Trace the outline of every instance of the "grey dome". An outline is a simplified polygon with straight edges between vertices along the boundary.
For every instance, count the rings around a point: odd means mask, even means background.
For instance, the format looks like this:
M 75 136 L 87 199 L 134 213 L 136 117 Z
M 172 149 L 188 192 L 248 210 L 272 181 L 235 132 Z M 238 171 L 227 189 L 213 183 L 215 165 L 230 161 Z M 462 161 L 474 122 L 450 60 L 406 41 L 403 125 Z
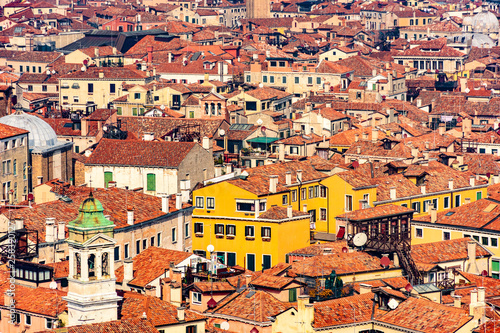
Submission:
M 496 45 L 494 41 L 489 37 L 487 35 L 474 33 L 472 36 L 472 41 L 471 46 L 481 48 L 490 48 Z
M 499 22 L 496 16 L 492 13 L 486 10 L 484 10 L 473 16 L 472 21 L 472 25 L 475 33 L 495 33 L 499 31 Z
M 465 26 L 472 26 L 473 24 L 473 18 L 469 16 L 467 16 L 463 18 L 463 20 L 462 24 Z
M 57 145 L 57 135 L 50 125 L 43 120 L 35 116 L 30 115 L 23 112 L 17 112 L 0 118 L 0 123 L 24 129 L 29 131 L 29 148 L 31 149 L 37 147 L 49 147 Z

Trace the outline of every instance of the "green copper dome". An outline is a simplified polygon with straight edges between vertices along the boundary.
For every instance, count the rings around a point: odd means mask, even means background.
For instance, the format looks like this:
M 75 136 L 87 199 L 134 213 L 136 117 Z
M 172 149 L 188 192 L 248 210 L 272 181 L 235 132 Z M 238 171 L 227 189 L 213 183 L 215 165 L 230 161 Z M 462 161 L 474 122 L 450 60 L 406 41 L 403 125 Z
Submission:
M 69 227 L 70 226 L 93 229 L 91 228 L 100 228 L 113 225 L 113 222 L 105 218 L 103 213 L 104 209 L 100 201 L 93 197 L 92 191 L 87 199 L 83 201 L 79 208 L 79 213 L 77 218 L 69 223 Z

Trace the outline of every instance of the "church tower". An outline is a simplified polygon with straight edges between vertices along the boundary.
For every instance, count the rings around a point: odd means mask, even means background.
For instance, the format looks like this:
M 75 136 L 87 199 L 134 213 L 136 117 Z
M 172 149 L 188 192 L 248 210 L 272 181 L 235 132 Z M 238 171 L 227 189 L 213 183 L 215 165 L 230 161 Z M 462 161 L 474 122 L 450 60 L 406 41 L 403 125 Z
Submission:
M 270 0 L 246 0 L 246 17 L 247 19 L 270 18 L 271 16 L 270 5 Z
M 102 204 L 90 193 L 89 197 L 84 200 L 79 208 L 79 216 L 73 221 L 69 222 L 68 226 L 69 236 L 67 241 L 69 249 L 69 260 L 68 293 L 65 299 L 68 305 L 68 326 L 105 322 L 117 319 L 118 303 L 122 298 L 116 294 L 113 255 L 116 242 L 113 237 L 114 233 L 114 223 L 104 217 Z

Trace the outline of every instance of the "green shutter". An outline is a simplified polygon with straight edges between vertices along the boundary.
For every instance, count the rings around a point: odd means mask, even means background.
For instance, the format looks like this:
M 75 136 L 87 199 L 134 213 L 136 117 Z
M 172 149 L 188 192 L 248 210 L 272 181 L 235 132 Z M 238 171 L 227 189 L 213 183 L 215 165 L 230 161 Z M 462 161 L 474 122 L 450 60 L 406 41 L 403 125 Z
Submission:
M 105 185 L 106 189 L 108 187 L 108 183 L 111 181 L 113 181 L 113 176 L 112 172 L 104 172 L 104 177 Z
M 137 116 L 137 108 L 132 108 L 133 116 Z
M 122 115 L 122 107 L 117 107 L 117 115 Z
M 499 270 L 500 272 L 500 262 L 496 260 L 492 260 L 492 271 L 498 272 Z
M 147 191 L 156 191 L 156 175 L 154 174 L 147 174 Z
M 482 197 L 482 192 L 477 192 L 476 195 L 476 200 L 480 200 Z
M 289 302 L 296 302 L 297 300 L 297 292 L 296 288 L 292 288 L 294 289 L 289 289 Z

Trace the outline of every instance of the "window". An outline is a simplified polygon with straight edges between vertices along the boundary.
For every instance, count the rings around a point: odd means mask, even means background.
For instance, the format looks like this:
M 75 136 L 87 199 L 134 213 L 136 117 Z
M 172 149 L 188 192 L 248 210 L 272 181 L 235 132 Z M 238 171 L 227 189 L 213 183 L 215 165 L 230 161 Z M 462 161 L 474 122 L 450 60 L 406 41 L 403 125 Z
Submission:
M 288 203 L 288 195 L 282 195 L 282 205 L 287 205 Z
M 423 210 L 424 212 L 428 212 L 430 210 L 431 200 L 424 200 L 423 205 Z
M 500 261 L 498 260 L 492 260 L 492 272 L 491 274 L 492 278 L 499 279 L 500 277 Z
M 498 247 L 498 239 L 496 238 L 490 238 L 490 246 L 493 247 Z
M 251 238 L 255 237 L 255 235 L 254 226 L 245 226 L 245 237 L 247 237 Z
M 274 81 L 274 76 L 270 76 L 269 79 L 271 84 L 273 84 L 275 80 Z
M 53 327 L 53 323 L 52 319 L 46 318 L 46 328 L 48 329 L 52 329 Z
M 442 198 L 444 199 L 443 202 L 443 209 L 449 209 L 450 207 L 450 201 L 449 199 L 451 198 L 447 197 Z
M 290 149 L 290 154 L 298 154 L 298 147 L 294 146 L 291 146 Z
M 29 92 L 33 91 L 33 86 L 32 85 L 28 85 L 28 91 L 31 91 Z
M 301 198 L 302 200 L 306 200 L 307 198 L 307 190 L 304 188 L 302 188 L 301 191 Z
M 461 203 L 461 197 L 460 195 L 456 195 L 455 198 L 455 207 L 459 207 Z
M 271 255 L 265 255 L 265 254 L 263 255 L 262 268 L 263 270 L 268 269 L 272 267 L 271 260 Z
M 226 235 L 229 236 L 235 236 L 236 234 L 236 226 L 234 225 L 228 225 L 230 224 L 226 225 Z
M 195 206 L 196 208 L 200 208 L 203 209 L 204 207 L 204 197 L 195 197 Z
M 312 186 L 311 185 L 308 189 L 309 195 L 309 199 L 314 198 L 314 187 Z
M 291 288 L 293 289 L 289 289 L 289 302 L 296 302 L 297 300 L 297 288 Z
M 479 242 L 479 236 L 475 235 L 474 234 L 472 238 Z
M 271 238 L 271 228 L 269 227 L 261 227 L 261 237 L 264 238 Z
M 482 197 L 482 192 L 476 192 L 476 200 L 480 200 Z M 14 173 L 15 175 L 15 170 Z
M 481 244 L 487 246 L 489 245 L 489 238 L 487 237 L 483 237 L 485 236 L 481 237 Z
M 202 300 L 202 294 L 197 292 L 192 292 L 192 300 L 193 304 L 201 304 Z
M 320 208 L 320 220 L 325 221 L 326 221 L 327 217 L 327 210 L 324 208 Z
M 215 224 L 215 234 L 218 235 L 224 235 L 224 224 Z
M 124 258 L 129 258 L 129 244 L 125 244 L 124 247 Z
M 250 75 L 246 75 L 246 82 L 251 82 L 251 76 Z
M 251 254 L 247 253 L 247 266 L 246 268 L 251 271 L 255 271 L 255 254 Z
M 154 174 L 147 174 L 147 191 L 156 191 L 156 175 Z
M 215 198 L 211 197 L 207 197 L 207 209 L 214 209 L 215 207 Z
M 412 205 L 412 209 L 415 210 L 416 213 L 420 213 L 421 211 L 421 206 L 420 202 L 413 202 Z
M 352 211 L 353 199 L 352 195 L 346 195 L 345 198 L 345 211 L 348 211 L 346 212 Z
M 13 175 L 17 175 L 17 161 L 18 160 L 14 159 L 13 164 Z
M 318 77 L 316 79 L 316 84 L 319 85 L 321 84 L 321 79 L 322 78 Z
M 325 198 L 327 197 L 326 193 L 327 195 L 327 187 L 325 186 L 321 186 L 320 189 L 320 196 L 321 198 Z
M 79 103 L 79 96 L 73 96 L 73 102 L 75 103 Z
M 416 238 L 423 238 L 423 229 L 421 228 L 416 228 L 415 230 L 415 234 Z
M 141 98 L 141 94 L 139 93 L 134 93 L 134 99 L 136 99 L 136 100 Z
M 264 75 L 263 78 L 263 83 L 267 83 L 268 81 L 268 79 L 266 75 Z
M 23 66 L 20 66 L 20 71 L 22 74 L 23 70 Z
M 295 84 L 299 84 L 300 80 L 300 78 L 299 77 L 295 77 L 294 80 Z
M 137 240 L 136 243 L 136 254 L 139 254 L 140 252 L 140 240 Z
M 114 259 L 115 261 L 120 260 L 120 247 L 118 246 L 117 245 L 114 249 Z
M 122 115 L 122 107 L 117 107 L 117 115 Z
M 449 240 L 451 239 L 451 235 L 450 232 L 444 231 L 443 232 L 443 240 Z
M 287 78 L 288 77 L 284 76 L 282 78 L 282 83 L 285 84 L 287 83 Z
M 197 326 L 195 325 L 188 325 L 190 326 L 186 326 L 186 333 L 197 333 Z M 222 16 L 221 19 L 222 21 Z
M 431 208 L 433 208 L 437 210 L 438 208 L 438 199 L 436 198 L 434 199 L 432 199 L 432 204 Z
M 313 83 L 313 78 L 312 77 L 308 77 L 307 79 L 308 83 L 307 81 L 308 85 L 312 85 Z
M 161 245 L 161 233 L 158 233 L 157 236 L 157 247 L 160 247 Z
M 91 94 L 93 93 L 94 89 L 94 87 L 92 83 L 89 83 L 88 86 L 88 93 Z
M 142 246 L 143 250 L 147 249 L 147 239 L 143 239 L 142 242 Z
M 296 202 L 297 200 L 297 190 L 292 190 L 291 194 L 291 198 L 292 202 Z
M 25 317 L 25 324 L 27 325 L 31 325 L 31 316 L 26 314 Z
M 104 177 L 105 187 L 108 188 L 108 185 L 110 181 L 113 181 L 113 173 L 111 172 L 104 172 Z
M 114 94 L 116 92 L 116 88 L 115 84 L 110 84 L 110 93 Z
M 190 234 L 190 227 L 189 223 L 185 223 L 184 226 L 184 236 L 185 238 L 189 238 Z
M 138 115 L 137 112 L 137 108 L 135 107 L 133 108 L 132 109 L 133 116 L 137 116 Z
M 175 227 L 171 229 L 172 244 L 173 243 L 177 242 L 177 236 L 176 229 Z
M 194 225 L 194 230 L 195 234 L 203 234 L 203 223 L 197 222 L 195 222 Z

